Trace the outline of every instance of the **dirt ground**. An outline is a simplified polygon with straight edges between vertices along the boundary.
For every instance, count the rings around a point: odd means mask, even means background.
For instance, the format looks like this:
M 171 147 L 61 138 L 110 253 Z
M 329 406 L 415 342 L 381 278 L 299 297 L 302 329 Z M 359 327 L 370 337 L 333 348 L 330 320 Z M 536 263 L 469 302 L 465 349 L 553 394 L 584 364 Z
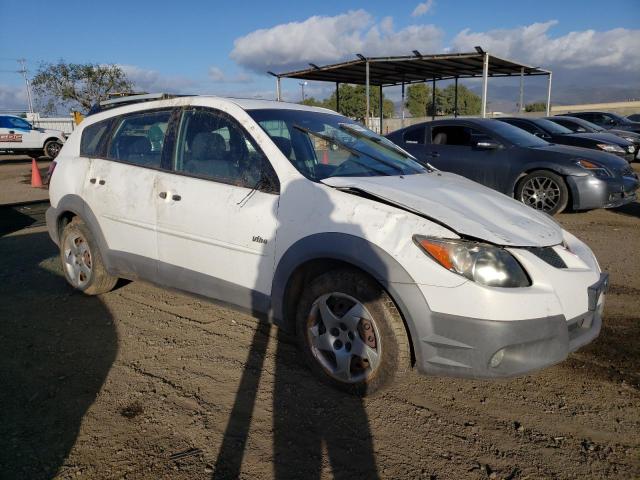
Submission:
M 24 156 L 0 155 L 0 205 L 12 203 L 44 200 L 48 200 L 48 191 L 45 189 L 31 187 L 31 158 Z M 44 181 L 51 161 L 45 158 L 41 158 L 36 160 L 43 181 Z
M 123 283 L 114 291 L 98 297 L 87 297 L 72 290 L 64 281 L 55 247 L 42 227 L 5 230 L 0 245 L 0 478 L 170 478 L 187 479 L 382 478 L 439 479 L 640 478 L 640 203 L 615 211 L 562 214 L 558 220 L 592 247 L 612 281 L 602 333 L 596 341 L 557 366 L 523 378 L 493 382 L 424 377 L 414 374 L 379 396 L 362 401 L 337 392 L 317 382 L 301 363 L 292 339 L 274 327 L 259 323 L 250 317 L 189 296 L 139 282 Z

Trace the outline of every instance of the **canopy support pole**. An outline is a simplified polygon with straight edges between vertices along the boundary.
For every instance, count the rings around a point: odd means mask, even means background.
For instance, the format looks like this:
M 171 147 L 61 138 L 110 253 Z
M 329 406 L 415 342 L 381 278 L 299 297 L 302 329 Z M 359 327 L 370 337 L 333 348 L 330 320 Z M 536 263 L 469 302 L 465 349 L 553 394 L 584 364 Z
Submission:
M 484 58 L 483 64 L 482 89 L 482 101 L 481 114 L 482 118 L 487 118 L 487 95 L 488 77 L 489 57 L 488 53 L 485 53 Z
M 366 106 L 366 113 L 365 126 L 369 127 L 370 109 L 370 89 L 369 80 L 370 82 L 369 73 L 369 62 L 367 61 L 365 62 L 366 82 L 365 86 Z
M 380 135 L 384 135 L 383 130 L 383 87 L 384 86 L 380 85 L 379 98 L 379 121 Z
M 520 87 L 519 106 L 519 112 L 523 112 L 524 110 L 524 67 L 521 68 L 520 81 Z
M 278 77 L 276 77 L 276 100 L 280 102 L 281 100 L 281 79 L 278 75 Z
M 401 127 L 402 129 L 405 125 L 405 84 L 403 80 L 402 85 L 401 96 L 402 100 L 401 109 Z
M 435 76 L 432 81 L 432 100 L 431 104 L 432 110 L 432 120 L 435 120 L 436 112 L 436 81 Z
M 454 99 L 454 118 L 457 118 L 458 114 L 458 78 L 456 75 L 455 80 Z
M 336 82 L 336 110 L 339 114 L 340 110 L 340 99 L 339 86 L 339 82 Z
M 552 78 L 552 74 L 553 73 L 549 72 L 548 77 L 547 93 L 546 110 L 546 116 L 550 116 L 551 110 L 551 94 Z

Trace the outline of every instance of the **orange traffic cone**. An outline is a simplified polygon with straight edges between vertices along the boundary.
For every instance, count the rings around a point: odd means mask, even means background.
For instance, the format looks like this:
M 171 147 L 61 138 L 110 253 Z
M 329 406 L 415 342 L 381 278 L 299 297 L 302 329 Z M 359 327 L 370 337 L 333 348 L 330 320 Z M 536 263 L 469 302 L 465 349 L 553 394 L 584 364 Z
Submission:
M 38 168 L 37 163 L 35 158 L 32 158 L 31 179 L 31 186 L 34 187 L 42 187 L 43 185 L 41 176 Z
M 322 158 L 321 163 L 325 165 L 328 165 L 329 163 L 328 151 L 324 149 Z

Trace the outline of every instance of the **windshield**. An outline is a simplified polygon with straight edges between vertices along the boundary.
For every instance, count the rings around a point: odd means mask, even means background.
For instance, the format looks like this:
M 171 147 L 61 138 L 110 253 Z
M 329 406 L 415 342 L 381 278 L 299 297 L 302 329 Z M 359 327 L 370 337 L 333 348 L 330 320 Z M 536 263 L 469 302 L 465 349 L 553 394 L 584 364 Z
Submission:
M 533 122 L 541 128 L 547 131 L 552 134 L 557 135 L 562 135 L 574 133 L 569 129 L 556 123 L 546 119 L 539 118 L 537 119 L 532 119 Z
M 505 122 L 497 120 L 488 120 L 489 123 L 490 121 L 491 129 L 499 135 L 514 145 L 522 147 L 543 147 L 549 145 L 548 142 L 526 131 Z
M 352 120 L 336 114 L 290 109 L 259 109 L 247 111 L 249 115 L 260 125 L 299 172 L 311 180 L 319 181 L 329 177 L 406 175 L 426 173 L 428 169 L 420 164 L 409 154 L 382 136 L 378 135 Z

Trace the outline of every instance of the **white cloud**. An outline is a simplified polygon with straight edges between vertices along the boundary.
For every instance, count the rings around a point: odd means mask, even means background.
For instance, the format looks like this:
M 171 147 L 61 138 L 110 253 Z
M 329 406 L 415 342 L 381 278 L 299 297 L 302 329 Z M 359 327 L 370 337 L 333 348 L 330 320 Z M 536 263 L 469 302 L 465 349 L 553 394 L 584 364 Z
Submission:
M 241 73 L 234 75 L 229 75 L 219 68 L 212 65 L 209 70 L 208 75 L 211 80 L 216 83 L 248 83 L 252 81 L 252 79 L 248 74 Z
M 171 76 L 167 76 L 155 70 L 147 69 L 132 65 L 119 65 L 127 76 L 134 84 L 135 90 L 139 90 L 151 92 L 185 93 L 185 90 L 193 89 L 196 85 L 194 81 L 185 77 Z
M 434 0 L 428 0 L 426 1 L 418 4 L 415 8 L 411 14 L 412 17 L 418 17 L 426 14 L 433 8 L 434 4 Z
M 441 50 L 443 31 L 432 25 L 414 25 L 395 31 L 392 19 L 387 17 L 377 24 L 370 14 L 363 10 L 357 10 L 334 16 L 313 16 L 303 21 L 277 25 L 271 28 L 257 30 L 235 40 L 233 49 L 230 56 L 241 66 L 257 72 L 264 73 L 269 70 L 281 71 L 296 68 L 305 68 L 309 62 L 320 64 L 331 63 L 353 58 L 356 53 L 371 56 L 409 54 L 414 49 L 426 52 Z
M 620 28 L 600 32 L 592 30 L 570 32 L 562 36 L 552 37 L 548 32 L 559 22 L 553 20 L 543 23 L 536 23 L 511 29 L 501 29 L 484 32 L 471 32 L 468 28 L 457 34 L 453 41 L 453 48 L 458 51 L 473 51 L 473 46 L 480 45 L 487 51 L 496 55 L 528 63 L 532 65 L 552 68 L 556 67 L 570 69 L 593 68 L 615 68 L 628 71 L 638 71 L 640 67 L 640 31 Z
M 28 105 L 25 86 L 20 86 L 4 85 L 0 84 L 0 105 L 3 110 L 16 110 L 27 111 Z

